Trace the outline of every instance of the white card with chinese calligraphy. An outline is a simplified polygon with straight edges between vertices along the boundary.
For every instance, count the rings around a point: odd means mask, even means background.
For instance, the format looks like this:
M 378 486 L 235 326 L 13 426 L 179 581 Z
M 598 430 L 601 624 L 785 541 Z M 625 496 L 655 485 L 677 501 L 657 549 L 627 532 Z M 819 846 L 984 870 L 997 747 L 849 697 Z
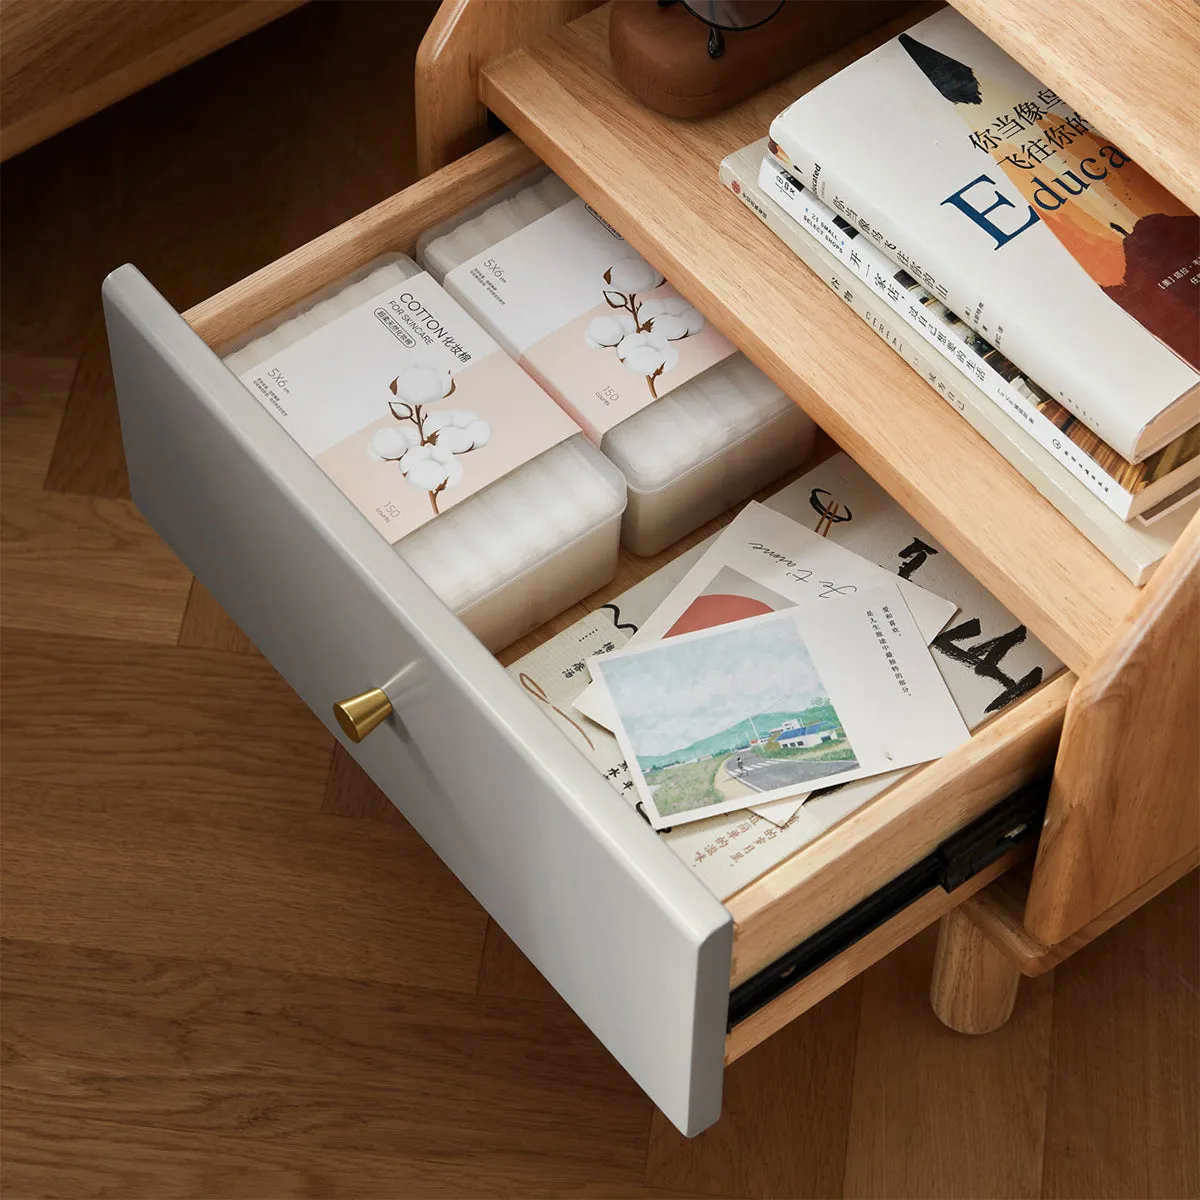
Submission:
M 897 584 L 927 644 L 934 639 L 956 612 L 958 605 L 895 575 L 867 558 L 846 549 L 771 508 L 753 501 L 723 530 L 703 556 L 631 639 L 632 646 L 820 600 L 831 600 L 874 587 Z M 595 722 L 611 728 L 616 716 L 598 688 L 587 688 L 576 701 L 576 707 Z
M 652 826 L 663 828 L 746 807 L 749 797 L 765 802 L 794 796 L 798 792 L 882 774 L 938 758 L 968 739 L 969 733 L 896 582 L 823 603 L 818 601 L 612 653 L 592 661 L 593 672 L 607 693 L 617 718 L 615 732 Z

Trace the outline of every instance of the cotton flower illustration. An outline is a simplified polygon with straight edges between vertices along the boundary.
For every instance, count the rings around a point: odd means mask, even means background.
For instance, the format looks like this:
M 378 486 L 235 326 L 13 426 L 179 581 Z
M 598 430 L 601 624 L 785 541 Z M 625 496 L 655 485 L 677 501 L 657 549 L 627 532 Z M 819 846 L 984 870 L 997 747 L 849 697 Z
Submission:
M 700 332 L 706 323 L 703 315 L 685 300 L 677 297 L 638 299 L 638 295 L 654 289 L 664 282 L 662 275 L 641 257 L 632 257 L 616 262 L 604 272 L 603 298 L 613 312 L 592 318 L 584 332 L 584 342 L 595 348 L 612 348 L 626 368 L 645 377 L 652 397 L 657 398 L 655 380 L 678 364 L 680 351 L 672 344 Z
M 423 363 L 416 363 L 401 372 L 391 384 L 391 390 L 400 402 L 405 402 L 409 405 L 421 405 L 433 403 L 444 398 L 453 392 L 454 386 L 451 372 L 447 369 Z
M 667 298 L 646 300 L 639 308 L 639 318 L 644 323 L 649 321 L 654 332 L 661 334 L 671 341 L 677 341 L 700 332 L 706 324 L 704 316 L 687 301 L 681 298 Z
M 609 348 L 617 346 L 626 335 L 634 332 L 638 326 L 635 318 L 628 312 L 620 311 L 612 314 L 594 317 L 585 331 L 585 339 L 589 345 L 599 348 Z
M 452 410 L 447 412 L 429 414 L 425 420 L 426 431 L 436 436 L 438 446 L 455 454 L 465 453 L 486 445 L 491 437 L 491 426 L 470 410 Z
M 415 487 L 435 493 L 460 481 L 464 468 L 455 459 L 454 451 L 439 445 L 420 445 L 406 452 L 399 461 L 399 466 L 409 483 Z
M 369 444 L 369 450 L 373 457 L 384 460 L 398 460 L 411 448 L 420 444 L 420 435 L 413 429 L 387 427 L 377 431 Z
M 623 293 L 643 293 L 651 290 L 663 282 L 663 275 L 638 255 L 614 263 L 605 274 L 605 282 L 615 289 Z
M 368 453 L 379 460 L 395 461 L 409 485 L 428 493 L 434 513 L 439 513 L 438 497 L 444 490 L 459 483 L 463 475 L 463 466 L 454 457 L 485 446 L 491 439 L 491 426 L 470 409 L 430 412 L 427 406 L 449 397 L 457 388 L 449 369 L 417 361 L 405 369 L 388 385 L 396 399 L 389 402 L 390 411 L 400 425 L 377 430 L 368 446 Z
M 669 341 L 667 335 L 655 329 L 648 332 L 634 332 L 625 336 L 616 348 L 617 357 L 630 370 L 651 380 L 677 365 L 680 353 Z

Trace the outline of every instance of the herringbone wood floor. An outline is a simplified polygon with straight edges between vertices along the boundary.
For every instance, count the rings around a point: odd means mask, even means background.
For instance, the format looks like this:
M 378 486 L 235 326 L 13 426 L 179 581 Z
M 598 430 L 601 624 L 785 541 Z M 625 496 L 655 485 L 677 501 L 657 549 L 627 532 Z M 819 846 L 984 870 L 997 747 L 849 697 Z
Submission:
M 405 184 L 413 177 L 411 63 L 430 4 L 309 6 L 3 167 L 3 1188 L 5 1197 L 90 1197 L 857 1196 L 1175 1197 L 1200 1195 L 1196 879 L 1193 875 L 1023 994 L 1009 1027 L 980 1041 L 948 1034 L 927 1008 L 931 937 L 905 947 L 730 1069 L 723 1121 L 695 1142 L 681 1140 L 146 526 L 129 502 L 97 293 L 104 272 L 131 259 L 182 309 Z

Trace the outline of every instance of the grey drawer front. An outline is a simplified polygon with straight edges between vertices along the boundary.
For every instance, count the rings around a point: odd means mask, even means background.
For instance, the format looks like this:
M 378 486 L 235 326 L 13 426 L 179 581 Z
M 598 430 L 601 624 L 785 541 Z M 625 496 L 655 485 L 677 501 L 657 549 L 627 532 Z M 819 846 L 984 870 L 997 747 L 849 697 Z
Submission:
M 102 291 L 134 500 L 143 514 L 333 732 L 332 703 L 375 685 L 388 691 L 397 714 L 351 752 L 421 834 L 672 1121 L 686 1134 L 696 1134 L 719 1116 L 732 934 L 730 915 L 610 790 L 573 746 L 531 705 L 501 667 L 415 576 L 135 268 L 126 265 L 109 276 Z

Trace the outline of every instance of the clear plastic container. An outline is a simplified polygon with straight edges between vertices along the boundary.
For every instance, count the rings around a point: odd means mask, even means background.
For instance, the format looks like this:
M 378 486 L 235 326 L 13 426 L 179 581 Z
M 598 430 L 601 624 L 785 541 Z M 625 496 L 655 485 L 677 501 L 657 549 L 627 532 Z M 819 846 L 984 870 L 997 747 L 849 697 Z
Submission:
M 575 198 L 575 194 L 569 186 L 544 166 L 455 214 L 452 218 L 420 234 L 416 246 L 417 261 L 439 282 L 456 266 Z
M 623 475 L 580 434 L 561 443 L 443 513 L 397 542 L 394 549 L 490 650 L 502 648 L 610 581 L 616 573 L 622 512 L 627 502 Z M 407 255 L 389 254 L 322 289 L 220 350 L 229 369 L 240 375 L 392 285 L 402 283 L 422 270 Z
M 601 451 L 619 468 L 628 485 L 628 502 L 622 526 L 622 540 L 637 555 L 653 555 L 803 462 L 811 450 L 816 426 L 783 392 L 738 352 L 624 420 L 602 437 Z M 576 197 L 567 185 L 546 169 L 516 182 L 503 191 L 423 233 L 417 244 L 418 259 L 439 282 L 449 271 Z M 488 313 L 469 303 L 470 297 L 456 296 L 494 336 Z

